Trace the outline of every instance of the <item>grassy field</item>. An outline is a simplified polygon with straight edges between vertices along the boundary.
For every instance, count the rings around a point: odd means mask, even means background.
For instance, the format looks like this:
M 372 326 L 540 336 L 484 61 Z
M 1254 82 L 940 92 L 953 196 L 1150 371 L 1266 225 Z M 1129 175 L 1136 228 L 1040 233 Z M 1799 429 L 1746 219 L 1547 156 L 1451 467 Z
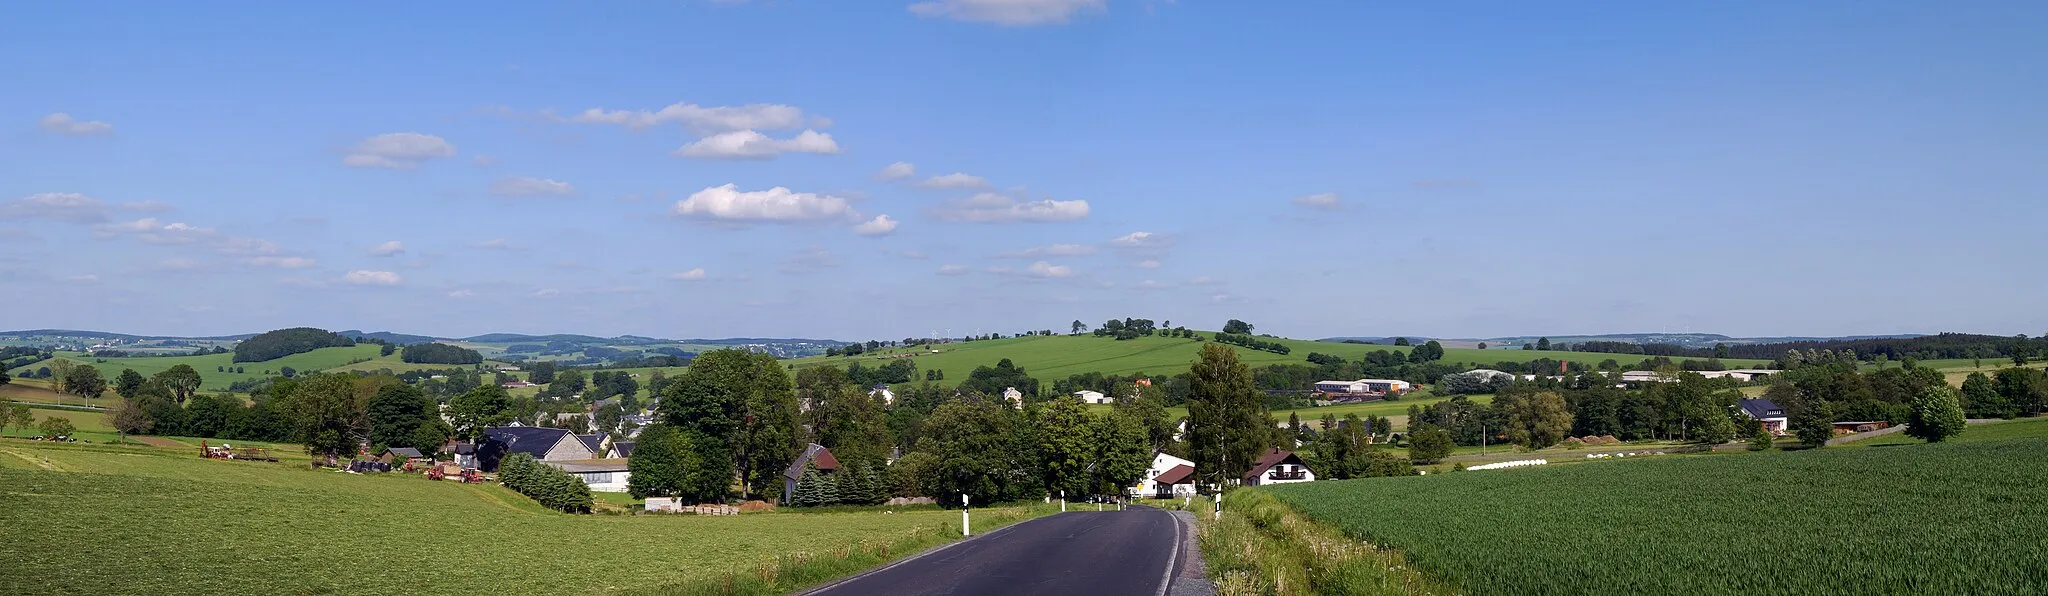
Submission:
M 957 512 L 931 511 L 750 515 L 727 517 L 667 516 L 575 516 L 552 513 L 499 486 L 436 482 L 409 475 L 361 475 L 313 471 L 292 465 L 201 460 L 180 450 L 48 444 L 0 439 L 0 526 L 10 529 L 0 548 L 0 592 L 198 594 L 407 593 L 411 594 L 683 592 L 731 573 L 747 577 L 778 561 L 872 551 L 897 539 L 957 533 Z M 997 523 L 1006 509 L 978 512 L 977 523 Z
M 132 369 L 147 377 L 181 364 L 191 365 L 202 377 L 202 391 L 224 391 L 236 381 L 264 378 L 266 370 L 275 374 L 284 367 L 290 367 L 297 371 L 311 372 L 337 368 L 359 359 L 377 359 L 381 346 L 364 344 L 350 347 L 325 348 L 263 362 L 233 363 L 231 353 L 195 356 L 96 358 L 73 352 L 60 352 L 57 357 L 79 363 L 94 365 L 110 382 L 124 369 Z M 48 366 L 46 361 L 9 371 L 18 378 L 23 371 Z M 218 372 L 217 368 L 226 366 L 230 372 L 237 366 L 244 368 L 244 373 Z M 388 361 L 400 364 L 394 354 Z
M 939 354 L 920 347 L 887 349 L 854 357 L 810 357 L 788 361 L 797 368 L 825 365 L 845 366 L 855 361 L 872 368 L 886 364 L 899 354 L 910 354 L 920 370 L 943 370 L 947 385 L 966 379 L 976 366 L 993 365 L 1005 357 L 1045 383 L 1080 373 L 1173 375 L 1187 372 L 1204 342 L 1155 336 L 1122 341 L 1086 335 L 1012 338 L 936 345 Z M 1381 345 L 1353 344 L 1288 339 L 1260 338 L 1288 345 L 1292 353 L 1284 355 L 1233 346 L 1246 364 L 1254 367 L 1272 364 L 1304 364 L 1311 351 L 1336 355 L 1355 360 L 1370 352 L 1381 350 L 1407 352 L 1413 348 Z M 1488 365 L 1503 361 L 1523 362 L 1543 358 L 1595 363 L 1612 357 L 1625 365 L 1641 361 L 1643 356 L 1551 351 L 1487 350 L 1446 348 L 1444 362 Z M 1724 360 L 1730 366 L 1758 365 L 1766 361 Z
M 1310 518 L 1335 525 L 1352 538 L 1401 552 L 1412 566 L 1465 592 L 1485 594 L 1697 594 L 2048 593 L 2048 552 L 2038 548 L 2039 537 L 2048 534 L 2048 511 L 2037 506 L 2041 486 L 2048 483 L 2048 439 L 2008 439 L 1876 449 L 1833 449 L 1711 457 L 1691 457 L 1287 485 L 1265 489 Z
M 2048 439 L 2048 417 L 2033 418 L 1968 425 L 1963 433 L 1948 440 L 1952 442 L 1977 442 L 2019 438 L 2039 438 Z M 1896 432 L 1840 445 L 1843 447 L 1886 447 L 1904 445 L 1922 445 L 1924 441 L 1906 436 L 1903 432 Z
M 1285 424 L 1290 414 L 1297 414 L 1305 425 L 1314 425 L 1324 414 L 1331 414 L 1341 419 L 1347 415 L 1387 417 L 1397 427 L 1405 428 L 1408 408 L 1412 405 L 1428 405 L 1448 400 L 1452 397 L 1425 394 L 1419 397 L 1389 401 L 1378 401 L 1362 403 L 1337 404 L 1326 406 L 1272 411 L 1275 421 Z M 1176 419 L 1187 416 L 1188 412 L 1185 406 L 1166 407 L 1169 417 Z M 1494 396 L 1488 394 L 1466 396 L 1471 400 L 1481 404 L 1489 404 Z M 1112 411 L 1113 405 L 1087 405 L 1091 412 L 1102 414 Z

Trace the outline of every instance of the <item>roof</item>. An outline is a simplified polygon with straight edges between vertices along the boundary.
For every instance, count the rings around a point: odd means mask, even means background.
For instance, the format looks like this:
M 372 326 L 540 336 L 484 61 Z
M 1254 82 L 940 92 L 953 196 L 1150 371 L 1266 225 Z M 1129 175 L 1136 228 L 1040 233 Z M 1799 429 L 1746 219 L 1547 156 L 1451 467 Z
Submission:
M 1293 452 L 1280 450 L 1275 448 L 1262 455 L 1244 477 L 1248 479 L 1263 475 L 1274 466 L 1290 462 L 1296 465 L 1305 465 Z
M 503 444 L 508 455 L 512 453 L 526 453 L 537 458 L 543 458 L 547 452 L 565 436 L 571 436 L 568 430 L 543 427 L 506 426 L 504 427 L 487 427 L 484 431 L 486 439 Z
M 619 457 L 630 457 L 632 451 L 635 445 L 634 441 L 615 442 L 612 446 L 612 450 L 616 452 Z
M 1164 485 L 1183 484 L 1190 483 L 1194 472 L 1194 468 L 1188 465 L 1177 465 L 1154 478 L 1154 483 Z
M 575 435 L 592 453 L 600 452 L 604 437 L 602 434 L 590 434 L 586 435 Z
M 606 472 L 619 472 L 628 471 L 628 460 L 621 458 L 613 458 L 611 459 L 592 459 L 559 461 L 546 463 L 566 472 L 575 473 Z
M 810 443 L 806 448 L 785 471 L 785 477 L 791 480 L 800 480 L 807 464 L 812 464 L 820 470 L 835 470 L 838 466 L 838 462 L 828 449 L 816 443 Z
M 395 448 L 389 448 L 385 450 L 386 452 L 400 457 L 413 458 L 423 457 L 422 453 L 416 449 L 404 447 L 399 447 Z
M 1769 399 L 1759 398 L 1739 400 L 1738 405 L 1751 417 L 1757 419 L 1787 416 L 1783 409 Z
M 472 443 L 457 443 L 454 452 L 459 455 L 470 455 L 476 453 L 476 445 Z

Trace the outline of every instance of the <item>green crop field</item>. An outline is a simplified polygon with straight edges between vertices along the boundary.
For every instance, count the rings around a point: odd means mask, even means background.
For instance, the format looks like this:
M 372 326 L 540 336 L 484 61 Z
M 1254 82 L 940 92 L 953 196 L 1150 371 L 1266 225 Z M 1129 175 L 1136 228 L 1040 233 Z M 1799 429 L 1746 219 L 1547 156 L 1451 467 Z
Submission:
M 1836 449 L 1645 460 L 1286 485 L 1265 489 L 1308 517 L 1334 524 L 1351 537 L 1401 551 L 1417 569 L 1474 594 L 2015 594 L 2048 592 L 2048 551 L 2038 547 L 2048 530 L 2048 510 L 2040 507 L 2041 486 L 2048 486 L 2048 439 L 2010 439 L 1874 449 Z
M 1955 442 L 1974 442 L 2018 438 L 2039 438 L 2048 439 L 2048 417 L 2033 418 L 1968 425 L 1963 433 L 1948 440 Z M 1844 444 L 1843 447 L 1886 447 L 1925 444 L 1922 440 L 1909 437 L 1902 432 L 1896 432 Z
M 852 357 L 816 356 L 789 361 L 796 368 L 826 365 L 844 366 L 857 361 L 870 368 L 885 365 L 900 355 L 909 353 L 920 370 L 944 370 L 946 385 L 965 380 L 975 367 L 994 364 L 1005 357 L 1045 383 L 1080 373 L 1173 375 L 1187 372 L 1203 343 L 1188 339 L 1153 336 L 1121 341 L 1089 335 L 1076 336 L 1037 336 L 945 344 L 936 346 L 887 349 Z M 1355 344 L 1274 338 L 1260 338 L 1288 345 L 1292 353 L 1285 355 L 1233 346 L 1247 365 L 1255 367 L 1272 364 L 1307 364 L 1307 356 L 1314 351 L 1355 360 L 1370 352 L 1381 350 L 1407 352 L 1413 348 L 1382 345 Z M 1593 363 L 1612 358 L 1626 365 L 1642 361 L 1643 356 L 1576 352 L 1466 349 L 1446 348 L 1444 362 L 1489 365 L 1503 361 L 1526 361 L 1543 358 Z M 1730 359 L 1723 362 L 1731 366 L 1762 365 L 1766 361 Z
M 543 594 L 677 591 L 681 584 L 716 581 L 726 573 L 749 574 L 779 556 L 799 552 L 822 556 L 847 546 L 870 545 L 957 528 L 958 512 L 930 511 L 741 515 L 732 517 L 567 515 L 549 512 L 503 487 L 430 481 L 411 475 L 363 475 L 312 471 L 293 465 L 202 460 L 182 450 L 41 443 L 0 439 L 0 526 L 8 529 L 0 551 L 0 592 L 75 594 L 294 594 L 317 593 L 416 594 Z
M 264 371 L 272 371 L 273 376 L 285 366 L 303 372 L 321 371 L 346 365 L 356 360 L 378 358 L 380 346 L 367 344 L 357 346 L 325 348 L 263 362 L 233 363 L 231 353 L 189 356 L 97 358 L 74 352 L 58 352 L 58 358 L 95 366 L 110 383 L 124 369 L 132 369 L 147 377 L 181 364 L 191 365 L 203 378 L 202 391 L 225 391 L 235 381 L 265 378 Z M 45 361 L 12 370 L 10 374 L 19 377 L 23 371 L 48 366 Z M 231 371 L 238 366 L 244 369 L 245 373 L 218 372 L 217 367 L 226 367 Z M 398 362 L 393 356 L 391 362 Z

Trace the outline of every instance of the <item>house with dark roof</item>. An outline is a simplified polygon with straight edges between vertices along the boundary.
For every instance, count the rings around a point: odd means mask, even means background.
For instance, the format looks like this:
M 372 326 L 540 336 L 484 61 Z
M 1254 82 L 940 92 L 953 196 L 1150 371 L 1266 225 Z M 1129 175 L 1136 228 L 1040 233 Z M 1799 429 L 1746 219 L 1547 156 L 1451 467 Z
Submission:
M 1243 481 L 1245 485 L 1251 486 L 1315 481 L 1315 475 L 1295 453 L 1274 448 L 1262 455 L 1245 475 Z
M 612 443 L 606 454 L 606 458 L 617 458 L 619 459 L 630 458 L 635 442 L 633 441 L 620 441 Z
M 822 473 L 829 474 L 837 470 L 839 464 L 829 449 L 812 442 L 785 470 L 785 488 L 783 496 L 783 504 L 789 504 L 797 485 L 807 467 L 815 467 Z
M 1785 411 L 1771 400 L 1762 398 L 1747 398 L 1738 400 L 1737 407 L 1748 417 L 1759 422 L 1766 430 L 1774 435 L 1783 435 L 1787 433 L 1789 419 Z
M 580 434 L 575 436 L 594 454 L 604 454 L 609 446 L 610 440 L 609 435 L 596 433 L 591 434 Z
M 1148 468 L 1134 492 L 1139 495 L 1156 498 L 1174 498 L 1195 494 L 1193 461 L 1161 452 L 1155 452 L 1155 458 Z
M 494 472 L 503 458 L 516 453 L 526 453 L 543 462 L 553 462 L 591 459 L 597 455 L 586 440 L 564 429 L 541 427 L 515 426 L 489 427 L 484 429 L 484 441 L 478 448 L 478 468 L 488 472 Z
M 380 454 L 378 461 L 385 464 L 402 464 L 410 460 L 417 459 L 421 459 L 425 457 L 419 450 L 413 448 L 403 447 L 396 447 L 394 448 L 388 448 Z

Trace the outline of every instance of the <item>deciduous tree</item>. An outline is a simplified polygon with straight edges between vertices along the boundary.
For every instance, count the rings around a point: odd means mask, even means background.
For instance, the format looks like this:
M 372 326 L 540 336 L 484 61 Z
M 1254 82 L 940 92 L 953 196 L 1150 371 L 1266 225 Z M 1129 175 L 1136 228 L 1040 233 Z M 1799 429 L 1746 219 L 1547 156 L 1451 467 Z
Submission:
M 1409 459 L 1417 463 L 1433 464 L 1450 455 L 1453 445 L 1452 437 L 1448 430 L 1433 426 L 1428 426 L 1409 434 Z
M 75 427 L 68 419 L 59 417 L 53 415 L 45 419 L 39 426 L 44 438 L 51 438 L 68 437 L 75 432 Z
M 1220 486 L 1240 478 L 1248 471 L 1270 436 L 1263 424 L 1267 416 L 1261 396 L 1254 386 L 1249 369 L 1238 359 L 1236 350 L 1222 345 L 1205 344 L 1196 363 L 1191 368 L 1191 389 L 1187 404 L 1189 409 L 1188 438 L 1190 456 L 1203 483 Z
M 1955 392 L 1946 386 L 1938 386 L 1923 390 L 1912 402 L 1912 417 L 1905 432 L 1910 436 L 1930 442 L 1940 442 L 1964 432 L 1966 423 L 1965 415 Z
M 118 375 L 114 384 L 114 390 L 120 397 L 131 399 L 135 397 L 138 391 L 147 379 L 132 369 L 125 369 Z
M 658 496 L 676 496 L 682 494 L 691 471 L 703 467 L 688 460 L 696 455 L 686 436 L 667 424 L 655 424 L 642 431 L 635 444 L 632 455 L 628 460 L 628 492 L 636 499 Z
M 67 392 L 90 399 L 100 397 L 107 390 L 107 381 L 93 365 L 77 365 L 66 372 L 64 384 Z
M 199 389 L 203 382 L 199 373 L 189 365 L 179 364 L 153 376 L 156 381 L 172 392 L 178 403 L 183 403 L 193 395 Z
M 1088 471 L 1094 450 L 1088 413 L 1077 397 L 1061 396 L 1044 403 L 1038 408 L 1033 422 L 1037 437 L 1037 455 L 1044 484 L 1048 491 L 1064 491 L 1070 495 L 1090 494 L 1091 490 Z

